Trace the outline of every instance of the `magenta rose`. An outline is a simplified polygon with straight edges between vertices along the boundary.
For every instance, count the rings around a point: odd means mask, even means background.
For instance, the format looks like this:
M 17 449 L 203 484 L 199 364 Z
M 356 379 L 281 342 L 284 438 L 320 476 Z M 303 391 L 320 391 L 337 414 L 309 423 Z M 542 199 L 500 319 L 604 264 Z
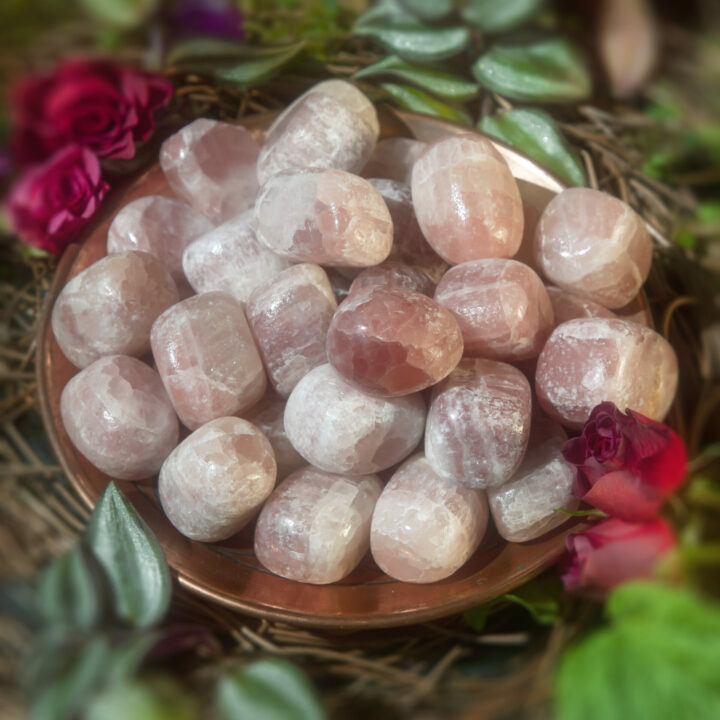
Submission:
M 29 244 L 58 255 L 75 237 L 96 211 L 109 186 L 102 178 L 99 161 L 96 155 L 87 148 L 73 145 L 55 153 L 45 164 L 28 170 L 15 186 L 9 198 L 8 209 L 11 222 L 18 235 Z
M 101 60 L 74 60 L 62 63 L 51 72 L 27 76 L 14 88 L 13 101 L 16 128 L 12 150 L 18 163 L 26 165 L 44 160 L 55 151 L 70 144 L 87 146 L 99 157 L 131 159 L 135 153 L 135 142 L 147 139 L 154 128 L 153 112 L 169 101 L 173 88 L 166 78 Z

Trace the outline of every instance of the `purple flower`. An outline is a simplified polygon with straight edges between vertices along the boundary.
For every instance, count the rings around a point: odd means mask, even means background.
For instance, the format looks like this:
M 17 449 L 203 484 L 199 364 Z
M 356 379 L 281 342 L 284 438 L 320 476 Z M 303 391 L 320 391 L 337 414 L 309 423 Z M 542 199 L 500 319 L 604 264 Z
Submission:
M 239 40 L 244 39 L 243 16 L 239 9 L 233 6 L 224 0 L 179 0 L 173 12 L 173 19 L 175 26 L 185 35 L 200 35 L 224 37 Z

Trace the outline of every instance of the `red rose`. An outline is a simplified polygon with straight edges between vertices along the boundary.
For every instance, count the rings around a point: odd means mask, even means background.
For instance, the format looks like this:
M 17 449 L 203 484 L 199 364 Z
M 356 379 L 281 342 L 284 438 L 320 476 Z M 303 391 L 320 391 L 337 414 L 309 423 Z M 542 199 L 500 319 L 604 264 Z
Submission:
M 53 253 L 60 253 L 94 214 L 109 186 L 102 180 L 99 161 L 96 155 L 89 149 L 74 145 L 58 152 L 44 164 L 29 171 L 21 178 L 10 195 L 8 211 L 15 230 L 25 241 L 34 246 Z
M 19 164 L 28 164 L 44 160 L 55 151 L 70 144 L 78 144 L 88 147 L 100 157 L 129 158 L 134 157 L 136 141 L 147 139 L 154 127 L 153 112 L 168 102 L 173 88 L 167 79 L 105 61 L 95 60 L 75 60 L 63 63 L 49 73 L 28 76 L 22 80 L 13 92 L 13 106 L 16 117 L 16 130 L 13 143 L 14 154 Z
M 653 518 L 664 500 L 681 485 L 686 471 L 687 457 L 683 442 L 670 428 L 630 410 L 624 415 L 613 403 L 605 402 L 593 409 L 580 437 L 568 440 L 563 449 L 565 459 L 579 468 L 574 493 L 586 502 L 612 516 L 629 521 L 641 521 Z
M 627 581 L 651 577 L 655 566 L 660 558 L 673 548 L 675 539 L 671 526 L 660 517 L 646 523 L 629 523 L 616 519 L 605 520 L 580 533 L 569 535 L 566 541 L 571 554 L 562 577 L 565 588 L 571 590 L 607 591 Z

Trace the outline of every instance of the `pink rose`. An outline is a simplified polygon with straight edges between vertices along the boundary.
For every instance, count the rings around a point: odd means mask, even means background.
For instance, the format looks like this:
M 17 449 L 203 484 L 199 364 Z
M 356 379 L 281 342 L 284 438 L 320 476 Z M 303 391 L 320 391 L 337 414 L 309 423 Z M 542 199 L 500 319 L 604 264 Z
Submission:
M 651 577 L 655 566 L 659 560 L 675 546 L 675 538 L 671 526 L 663 519 L 657 518 L 647 523 L 629 523 L 616 519 L 603 520 L 582 532 L 568 535 L 566 543 L 571 555 L 561 576 L 566 590 L 607 591 L 627 581 Z
M 8 210 L 15 231 L 28 243 L 38 248 L 58 254 L 73 240 L 78 232 L 94 214 L 109 187 L 102 179 L 99 161 L 96 155 L 89 149 L 74 145 L 55 153 L 45 164 L 27 171 L 14 188 L 10 196 Z
M 605 402 L 593 409 L 580 437 L 569 439 L 563 449 L 564 459 L 579 468 L 574 493 L 589 504 L 612 516 L 631 522 L 649 520 L 656 515 L 662 502 L 682 484 L 686 472 L 687 458 L 683 442 L 670 428 L 630 410 L 624 415 L 613 403 Z
M 14 155 L 19 163 L 25 165 L 44 160 L 55 151 L 70 144 L 79 144 L 89 148 L 100 157 L 131 159 L 135 153 L 135 142 L 148 138 L 154 126 L 153 111 L 170 101 L 172 86 L 164 77 L 150 74 L 102 60 L 75 60 L 62 63 L 51 72 L 25 77 L 14 90 L 13 97 L 16 130 L 13 142 Z

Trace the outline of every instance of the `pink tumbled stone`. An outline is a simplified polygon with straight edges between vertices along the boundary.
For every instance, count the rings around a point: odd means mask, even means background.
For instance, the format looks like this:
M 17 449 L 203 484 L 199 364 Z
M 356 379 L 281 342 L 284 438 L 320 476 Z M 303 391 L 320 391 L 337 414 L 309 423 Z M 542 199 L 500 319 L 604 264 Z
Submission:
M 393 398 L 383 398 L 371 396 L 353 387 L 337 374 L 331 366 L 326 364 L 313 369 L 297 384 L 287 402 L 284 419 L 286 433 L 293 446 L 309 463 L 326 471 L 354 475 L 374 473 L 392 466 L 406 457 L 416 446 L 422 437 L 425 421 L 425 404 L 421 395 L 416 394 Z
M 481 258 L 510 257 L 515 254 L 520 246 L 523 232 L 523 208 L 517 184 L 506 162 L 490 141 L 476 136 L 462 135 L 442 139 L 429 146 L 415 162 L 412 174 L 412 198 L 419 224 L 429 243 L 439 255 L 453 265 Z
M 408 460 L 394 473 L 377 502 L 373 515 L 371 529 L 371 551 L 375 561 L 385 573 L 403 582 L 428 583 L 444 579 L 458 570 L 478 548 L 487 528 L 488 510 L 485 492 L 465 487 L 438 475 L 421 453 Z
M 102 356 L 118 354 L 136 356 L 144 355 L 150 348 L 150 332 L 153 322 L 165 309 L 178 302 L 179 296 L 175 283 L 167 270 L 157 258 L 145 252 L 129 251 L 104 257 L 84 270 L 67 283 L 55 302 L 51 320 L 54 335 L 65 356 L 77 367 L 85 367 Z
M 507 361 L 519 361 L 537 356 L 554 325 L 552 306 L 542 281 L 532 269 L 514 260 L 500 259 L 484 259 L 465 263 L 452 268 L 444 275 L 435 292 L 435 300 L 453 313 L 462 331 L 466 354 Z
M 414 266 L 388 260 L 381 264 L 364 270 L 356 277 L 349 289 L 350 293 L 376 286 L 397 287 L 417 292 L 432 297 L 435 287 L 434 283 L 430 279 L 423 271 Z
M 533 422 L 528 449 L 521 465 L 510 481 L 501 486 L 488 490 L 488 501 L 490 510 L 499 534 L 510 542 L 525 542 L 536 538 L 561 525 L 569 519 L 568 515 L 556 511 L 560 509 L 575 510 L 580 502 L 573 496 L 574 468 L 563 458 L 562 449 L 567 439 L 565 431 L 556 423 L 536 411 L 533 415 Z
M 156 365 L 169 396 L 183 424 L 191 430 L 221 416 L 240 414 L 260 400 L 266 390 L 266 377 L 262 362 L 240 303 L 227 293 L 213 292 L 191 297 L 171 307 L 157 319 L 152 329 L 151 344 Z
M 130 250 L 139 250 L 147 252 L 158 258 L 168 270 L 182 295 L 186 296 L 192 293 L 182 268 L 182 255 L 185 248 L 199 236 L 213 229 L 213 225 L 208 218 L 184 202 L 163 196 L 156 195 L 136 199 L 121 209 L 115 217 L 108 231 L 107 246 L 108 253 L 115 253 Z
M 337 306 L 333 292 L 324 270 L 316 264 L 299 264 L 284 270 L 273 279 L 256 289 L 249 298 L 246 309 L 248 319 L 266 368 L 270 382 L 277 393 L 284 397 L 288 396 L 299 380 L 315 367 L 327 362 L 325 345 L 328 328 Z
M 369 548 L 370 525 L 373 509 L 382 489 L 381 481 L 374 474 L 351 478 L 325 472 L 313 467 L 306 467 L 293 473 L 278 486 L 263 508 L 257 522 L 254 547 L 257 558 L 263 565 L 276 574 L 289 579 L 312 584 L 327 584 L 341 580 L 357 566 Z
M 263 187 L 255 208 L 258 238 L 271 250 L 281 256 L 293 260 L 334 266 L 367 267 L 380 263 L 387 258 L 393 243 L 393 228 L 390 214 L 380 194 L 367 180 L 343 171 L 308 168 L 274 175 Z
M 649 273 L 652 257 L 652 242 L 642 220 L 629 205 L 605 193 L 587 188 L 571 188 L 557 195 L 544 210 L 536 230 L 535 251 L 537 262 L 548 280 L 563 289 L 594 301 L 610 309 L 622 307 L 636 296 Z
M 379 132 L 379 126 L 375 108 L 365 95 L 352 85 L 342 80 L 329 80 L 316 85 L 290 105 L 273 123 L 269 129 L 257 163 L 257 173 L 259 181 L 262 185 L 273 175 L 281 171 L 312 167 L 319 168 L 334 168 L 356 173 L 361 170 L 373 151 Z
M 111 477 L 123 480 L 140 480 L 154 475 L 177 443 L 179 431 L 177 418 L 157 373 L 141 361 L 127 356 L 115 355 L 100 358 L 69 380 L 62 392 L 60 406 L 64 427 L 74 446 L 97 468 Z
M 586 317 L 599 317 L 612 318 L 617 317 L 614 313 L 603 306 L 599 304 L 587 299 L 552 286 L 547 286 L 546 290 L 552 305 L 555 322 L 556 326 L 569 320 Z
M 185 275 L 196 292 L 224 291 L 229 293 L 242 302 L 246 301 L 254 289 L 290 266 L 289 262 L 266 248 L 255 235 L 253 213 L 249 211 L 226 222 L 197 239 L 186 248 L 182 261 Z
M 222 222 L 248 209 L 253 205 L 258 189 L 256 166 L 260 148 L 250 132 L 243 127 L 209 119 L 201 118 L 192 122 L 163 142 L 160 152 L 160 164 L 170 186 L 177 195 L 216 222 Z
M 499 485 L 507 481 L 519 466 L 528 443 L 532 398 L 530 385 L 523 373 L 508 364 L 490 360 L 465 358 L 451 374 L 434 388 L 428 414 L 425 435 L 425 452 L 429 463 L 438 474 L 473 488 L 485 488 Z
M 159 474 L 158 493 L 163 510 L 170 521 L 185 537 L 202 542 L 214 542 L 226 539 L 236 533 L 246 525 L 271 493 L 276 481 L 276 463 L 271 445 L 262 432 L 248 421 L 234 417 L 220 417 L 202 426 L 180 443 L 166 459 Z
M 370 178 L 383 178 L 409 185 L 411 181 L 412 168 L 414 163 L 426 147 L 426 143 L 414 139 L 401 137 L 390 137 L 379 140 L 372 155 L 363 169 L 363 176 Z
M 655 420 L 662 420 L 672 404 L 677 384 L 678 368 L 675 352 L 668 342 L 656 332 L 635 322 L 618 319 L 596 318 L 583 318 L 571 320 L 557 327 L 548 340 L 539 358 L 536 374 L 536 392 L 541 405 L 551 417 L 568 427 L 580 429 L 587 420 L 593 408 L 604 400 L 612 402 L 624 410 L 628 408 Z
M 463 340 L 458 324 L 450 312 L 425 295 L 400 287 L 372 286 L 351 292 L 347 299 L 340 305 L 331 322 L 327 337 L 327 351 L 329 362 L 344 379 L 365 391 L 384 396 L 398 396 L 416 392 L 434 384 L 449 374 L 458 363 L 463 354 Z

